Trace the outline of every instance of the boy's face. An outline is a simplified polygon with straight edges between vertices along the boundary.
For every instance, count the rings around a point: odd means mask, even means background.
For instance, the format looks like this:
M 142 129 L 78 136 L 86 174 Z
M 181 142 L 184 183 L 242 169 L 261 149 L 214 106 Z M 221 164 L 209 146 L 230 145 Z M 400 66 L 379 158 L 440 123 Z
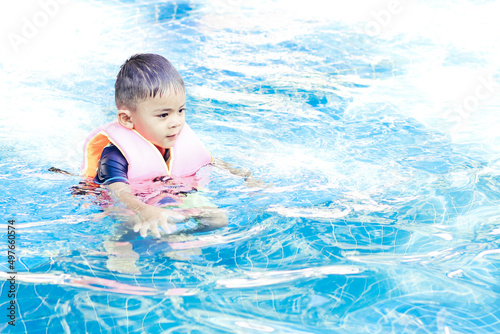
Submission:
M 173 147 L 185 123 L 185 105 L 186 107 L 185 93 L 176 93 L 172 93 L 159 97 L 149 98 L 138 103 L 134 112 L 130 112 L 130 119 L 135 130 L 152 143 L 164 154 L 166 149 Z

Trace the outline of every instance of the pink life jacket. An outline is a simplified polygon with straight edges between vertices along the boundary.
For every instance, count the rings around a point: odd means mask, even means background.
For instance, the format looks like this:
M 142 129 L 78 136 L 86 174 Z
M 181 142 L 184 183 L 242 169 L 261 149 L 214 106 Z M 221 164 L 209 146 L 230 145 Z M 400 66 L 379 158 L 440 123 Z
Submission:
M 212 162 L 213 158 L 186 122 L 174 145 L 170 150 L 170 157 L 168 166 L 158 149 L 135 130 L 131 130 L 121 125 L 116 121 L 99 127 L 90 133 L 86 140 L 84 148 L 84 157 L 81 169 L 84 175 L 91 178 L 96 177 L 99 161 L 103 150 L 111 141 L 121 152 L 129 163 L 127 176 L 130 182 L 150 180 L 158 176 L 168 176 L 183 177 L 193 175 L 202 167 Z

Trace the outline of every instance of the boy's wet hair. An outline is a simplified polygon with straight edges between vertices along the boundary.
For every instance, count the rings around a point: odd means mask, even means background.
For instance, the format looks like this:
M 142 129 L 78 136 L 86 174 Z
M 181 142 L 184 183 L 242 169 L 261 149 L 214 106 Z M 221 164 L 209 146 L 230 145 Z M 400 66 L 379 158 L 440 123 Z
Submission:
M 136 110 L 137 103 L 151 97 L 161 96 L 173 92 L 177 93 L 186 91 L 182 78 L 176 69 L 168 60 L 161 56 L 156 54 L 136 54 L 127 60 L 121 67 L 116 79 L 115 88 L 115 101 L 118 109 L 128 109 L 134 111 Z

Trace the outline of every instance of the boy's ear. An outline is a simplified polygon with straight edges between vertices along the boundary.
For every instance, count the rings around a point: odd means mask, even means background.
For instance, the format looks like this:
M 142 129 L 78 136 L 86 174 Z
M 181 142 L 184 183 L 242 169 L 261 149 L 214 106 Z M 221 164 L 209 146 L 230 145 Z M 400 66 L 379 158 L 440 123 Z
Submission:
M 131 130 L 132 130 L 134 126 L 132 120 L 132 116 L 130 111 L 126 109 L 119 109 L 117 113 L 118 118 L 118 122 L 123 126 Z

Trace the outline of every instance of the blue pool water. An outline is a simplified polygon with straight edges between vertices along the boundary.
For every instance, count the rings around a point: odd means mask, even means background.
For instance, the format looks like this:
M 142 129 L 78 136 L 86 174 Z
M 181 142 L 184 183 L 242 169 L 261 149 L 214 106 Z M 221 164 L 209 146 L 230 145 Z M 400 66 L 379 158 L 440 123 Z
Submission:
M 0 332 L 15 333 L 500 333 L 500 210 L 499 69 L 500 34 L 496 26 L 499 3 L 492 1 L 350 1 L 253 1 L 122 1 L 61 1 L 49 11 L 38 2 L 18 5 L 3 19 L 5 32 L 27 39 L 17 46 L 5 37 L 1 59 L 0 170 L 2 222 Z M 89 130 L 114 118 L 113 81 L 123 60 L 137 52 L 155 52 L 166 56 L 179 70 L 187 85 L 188 121 L 215 156 L 233 164 L 251 169 L 254 175 L 272 186 L 264 189 L 248 188 L 242 179 L 208 166 L 199 173 L 211 180 L 200 193 L 228 212 L 229 226 L 216 231 L 175 238 L 133 240 L 139 274 L 120 273 L 107 267 L 112 252 L 104 246 L 124 220 L 125 212 L 105 213 L 96 203 L 96 195 L 72 195 L 71 190 L 82 178 L 48 172 L 51 166 L 78 173 L 82 143 Z M 16 327 L 8 325 L 9 282 L 7 220 L 16 220 Z M 28 39 L 22 32 L 26 20 L 40 25 Z

